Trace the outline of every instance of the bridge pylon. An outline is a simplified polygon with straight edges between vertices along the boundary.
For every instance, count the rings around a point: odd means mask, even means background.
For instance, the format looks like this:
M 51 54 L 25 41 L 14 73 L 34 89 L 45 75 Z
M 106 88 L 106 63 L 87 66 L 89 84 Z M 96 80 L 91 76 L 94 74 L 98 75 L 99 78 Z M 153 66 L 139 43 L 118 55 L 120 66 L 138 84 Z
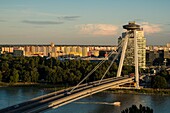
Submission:
M 122 49 L 121 56 L 118 69 L 117 73 L 117 77 L 120 77 L 121 75 L 123 65 L 124 61 L 126 55 L 131 54 L 130 57 L 132 57 L 131 60 L 132 58 L 131 64 L 127 64 L 130 65 L 135 65 L 135 88 L 139 89 L 140 88 L 139 85 L 139 72 L 138 67 L 139 69 L 138 60 L 138 33 L 139 31 L 143 31 L 142 30 L 139 25 L 135 24 L 135 22 L 129 22 L 129 24 L 128 25 L 124 25 L 123 28 L 127 30 L 126 32 L 122 33 L 122 37 L 121 40 L 123 47 L 121 47 Z M 128 52 L 128 54 L 126 54 L 127 52 L 127 48 L 131 48 L 129 49 L 133 51 Z

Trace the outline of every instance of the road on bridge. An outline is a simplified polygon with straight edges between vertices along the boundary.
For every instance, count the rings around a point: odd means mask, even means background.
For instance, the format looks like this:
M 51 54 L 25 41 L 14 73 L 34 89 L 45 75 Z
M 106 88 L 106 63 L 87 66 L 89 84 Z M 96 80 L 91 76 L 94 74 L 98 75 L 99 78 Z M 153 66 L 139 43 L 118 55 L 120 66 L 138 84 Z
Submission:
M 121 85 L 126 83 L 133 82 L 133 78 L 123 77 L 115 77 L 111 78 L 103 79 L 100 83 L 99 79 L 98 81 L 91 82 L 84 84 L 80 85 L 75 89 L 72 91 L 73 87 L 57 91 L 29 100 L 25 102 L 14 105 L 0 110 L 0 113 L 35 113 L 39 112 L 52 108 L 56 108 L 60 106 L 64 105 L 71 102 L 88 96 L 108 89 L 114 86 Z M 72 92 L 70 92 L 71 90 Z

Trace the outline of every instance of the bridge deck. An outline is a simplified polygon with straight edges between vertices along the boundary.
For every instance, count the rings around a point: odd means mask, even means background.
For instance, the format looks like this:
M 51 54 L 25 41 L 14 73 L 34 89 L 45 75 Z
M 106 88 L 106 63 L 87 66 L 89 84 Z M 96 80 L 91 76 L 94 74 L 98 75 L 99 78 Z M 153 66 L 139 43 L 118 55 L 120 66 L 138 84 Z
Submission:
M 52 108 L 56 108 L 63 105 L 67 104 L 71 102 L 88 96 L 108 89 L 112 87 L 116 87 L 116 86 L 131 82 L 133 82 L 133 78 L 123 77 L 119 77 L 115 78 L 103 79 L 103 81 L 99 83 L 99 81 L 96 81 L 85 84 L 83 84 L 78 87 L 72 92 L 70 94 L 70 92 L 72 88 L 70 88 L 54 92 L 32 99 L 22 103 L 5 108 L 0 110 L 0 113 L 21 113 L 35 113 L 39 112 Z

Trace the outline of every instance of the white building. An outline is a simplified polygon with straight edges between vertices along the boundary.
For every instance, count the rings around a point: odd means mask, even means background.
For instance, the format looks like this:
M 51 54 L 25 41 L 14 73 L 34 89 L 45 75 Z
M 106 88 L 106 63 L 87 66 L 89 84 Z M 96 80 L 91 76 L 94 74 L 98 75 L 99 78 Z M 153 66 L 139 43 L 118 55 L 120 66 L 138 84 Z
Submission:
M 138 52 L 138 63 L 140 68 L 145 68 L 146 66 L 146 38 L 144 37 L 144 33 L 143 29 L 140 28 L 140 26 L 135 24 L 135 22 L 131 22 L 131 23 L 128 24 L 130 25 L 125 25 L 125 27 L 124 28 L 128 30 L 122 33 L 122 37 L 119 37 L 118 42 L 118 44 L 119 46 L 121 41 L 124 41 L 125 38 L 128 34 L 128 41 L 125 57 L 124 64 L 129 65 L 134 65 L 134 36 L 135 34 L 137 38 Z

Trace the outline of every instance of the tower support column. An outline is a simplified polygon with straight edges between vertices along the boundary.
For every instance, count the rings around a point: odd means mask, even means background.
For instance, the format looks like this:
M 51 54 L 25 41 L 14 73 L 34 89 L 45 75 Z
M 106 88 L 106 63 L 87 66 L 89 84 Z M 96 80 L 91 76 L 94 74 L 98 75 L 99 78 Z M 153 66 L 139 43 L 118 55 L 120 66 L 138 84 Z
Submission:
M 120 77 L 121 75 L 123 64 L 124 60 L 127 47 L 128 41 L 128 36 L 130 35 L 127 34 L 123 43 L 123 47 L 120 60 L 118 69 L 117 73 L 117 77 Z
M 122 38 L 120 37 L 119 43 L 121 39 L 122 40 L 125 42 L 123 44 L 121 56 L 118 69 L 117 73 L 117 77 L 120 77 L 121 75 L 123 65 L 125 57 L 125 55 L 127 55 L 126 57 L 126 61 L 127 65 L 131 65 L 135 66 L 135 77 L 134 75 L 135 79 L 134 80 L 135 84 L 135 88 L 140 88 L 139 85 L 139 59 L 140 61 L 141 64 L 141 56 L 140 58 L 137 56 L 139 56 L 138 54 L 140 53 L 141 55 L 141 52 L 139 52 L 138 51 L 139 48 L 141 51 L 141 46 L 139 46 L 138 48 L 138 43 L 141 45 L 141 44 L 142 43 L 137 41 L 140 40 L 141 40 L 143 36 L 143 29 L 140 28 L 140 25 L 135 24 L 135 22 L 129 22 L 129 24 L 127 25 L 123 25 L 123 28 L 127 30 L 127 31 L 122 33 Z M 128 51 L 125 50 L 128 49 Z
M 138 90 L 139 86 L 139 71 L 138 68 L 139 70 L 138 63 L 138 46 L 137 41 L 136 30 L 134 30 L 134 55 L 135 69 L 135 77 L 136 87 Z

